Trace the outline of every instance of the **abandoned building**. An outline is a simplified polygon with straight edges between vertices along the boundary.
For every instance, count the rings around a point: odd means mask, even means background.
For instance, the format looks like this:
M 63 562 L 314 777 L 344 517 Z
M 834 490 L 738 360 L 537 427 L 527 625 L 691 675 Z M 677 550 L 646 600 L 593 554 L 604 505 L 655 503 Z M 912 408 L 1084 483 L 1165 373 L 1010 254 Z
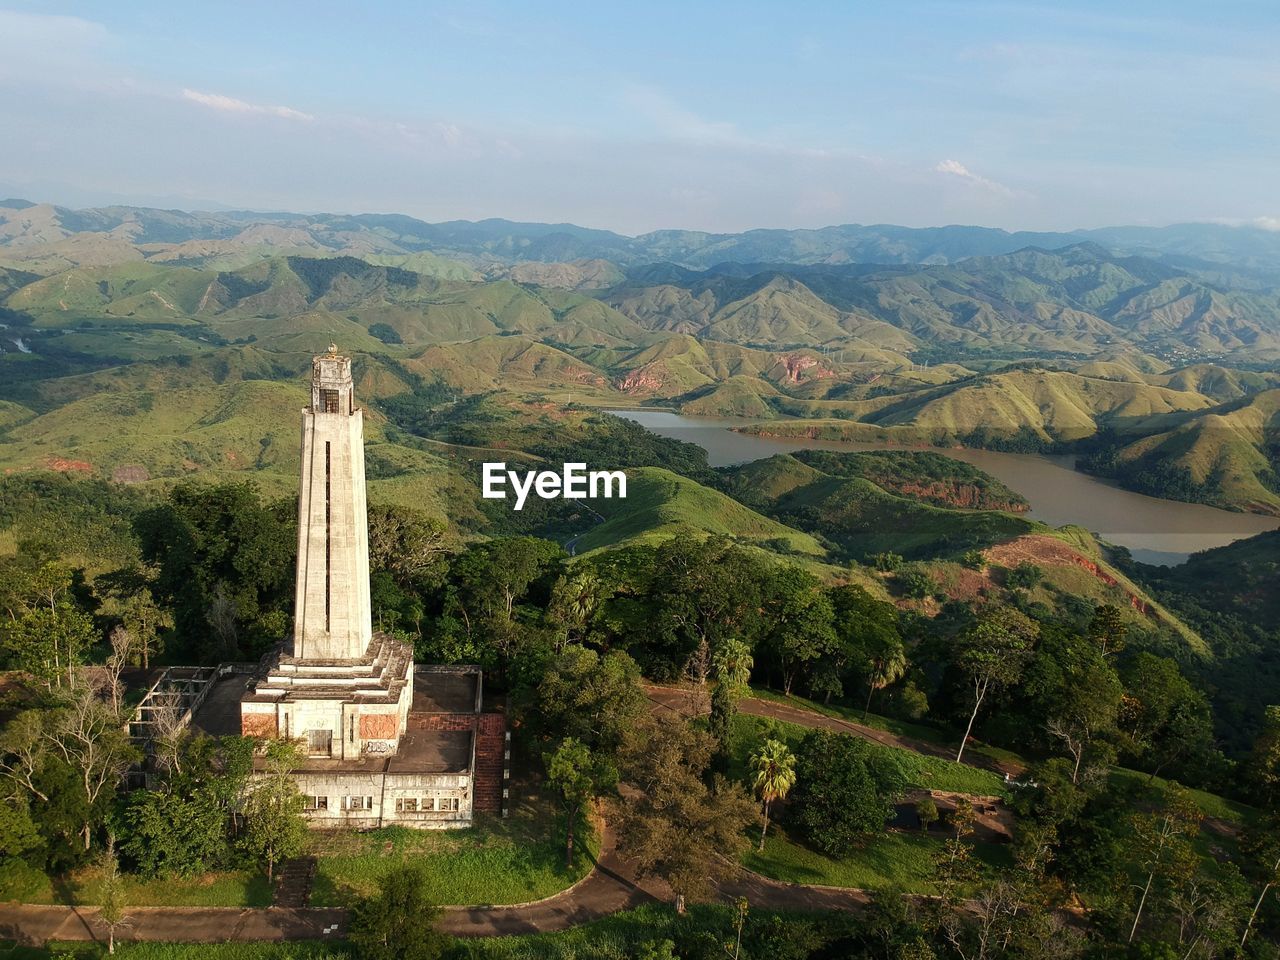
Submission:
M 469 826 L 476 811 L 505 812 L 510 741 L 502 710 L 486 708 L 482 671 L 476 666 L 415 666 L 410 644 L 372 629 L 362 414 L 354 399 L 351 360 L 331 349 L 313 360 L 311 402 L 303 411 L 295 623 L 290 637 L 257 665 L 224 664 L 217 668 L 178 668 L 171 682 L 158 681 L 139 710 L 136 726 L 145 735 L 148 714 L 178 697 L 182 719 L 208 734 L 290 738 L 301 743 L 307 759 L 293 775 L 304 796 L 310 826 L 370 828 L 393 824 L 422 828 Z

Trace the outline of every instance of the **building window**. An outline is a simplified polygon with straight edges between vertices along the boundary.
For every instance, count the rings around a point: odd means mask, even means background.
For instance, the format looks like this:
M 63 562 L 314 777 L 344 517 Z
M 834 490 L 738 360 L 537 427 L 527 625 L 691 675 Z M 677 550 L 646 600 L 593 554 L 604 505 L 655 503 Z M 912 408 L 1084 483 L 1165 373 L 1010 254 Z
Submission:
M 344 809 L 348 811 L 371 811 L 373 808 L 371 796 L 362 797 L 360 796 L 349 796 L 344 799 Z
M 339 391 L 332 389 L 320 389 L 323 411 L 327 413 L 339 413 Z
M 460 800 L 456 797 L 436 797 L 426 802 L 432 804 L 431 808 L 438 812 L 456 812 L 460 810 Z
M 398 798 L 396 801 L 396 813 L 418 812 L 419 807 L 419 802 L 417 798 Z
M 332 731 L 327 729 L 323 730 L 314 730 L 307 730 L 308 751 L 310 756 L 318 756 L 327 757 L 331 756 Z
M 328 809 L 328 796 L 309 796 L 304 796 L 304 811 L 324 811 Z

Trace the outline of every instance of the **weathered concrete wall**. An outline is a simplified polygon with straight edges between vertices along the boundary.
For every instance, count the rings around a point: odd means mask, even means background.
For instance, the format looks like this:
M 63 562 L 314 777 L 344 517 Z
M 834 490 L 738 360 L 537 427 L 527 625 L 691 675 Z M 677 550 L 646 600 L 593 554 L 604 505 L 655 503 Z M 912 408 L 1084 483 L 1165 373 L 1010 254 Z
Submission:
M 298 772 L 293 775 L 304 797 L 325 797 L 324 809 L 309 809 L 305 815 L 309 826 L 316 829 L 339 828 L 369 829 L 393 824 L 422 829 L 443 829 L 469 826 L 473 815 L 473 785 L 469 774 Z M 404 809 L 405 805 L 396 801 L 411 801 L 417 810 Z M 452 807 L 456 803 L 457 809 L 421 809 L 425 807 Z
M 325 756 L 337 759 L 355 760 L 366 756 L 387 757 L 396 754 L 412 694 L 401 697 L 400 703 L 374 706 L 335 699 L 296 699 L 278 702 L 242 702 L 241 707 L 241 733 L 246 736 L 299 739 L 311 756 Z M 329 749 L 327 753 L 311 749 L 312 731 L 328 731 Z
M 320 357 L 313 373 L 313 407 L 302 411 L 302 449 L 299 506 L 299 530 L 293 656 L 310 659 L 352 659 L 364 656 L 373 633 L 369 589 L 367 512 L 365 489 L 362 411 L 353 407 L 349 359 Z M 338 412 L 325 412 L 319 389 L 332 385 L 341 394 Z

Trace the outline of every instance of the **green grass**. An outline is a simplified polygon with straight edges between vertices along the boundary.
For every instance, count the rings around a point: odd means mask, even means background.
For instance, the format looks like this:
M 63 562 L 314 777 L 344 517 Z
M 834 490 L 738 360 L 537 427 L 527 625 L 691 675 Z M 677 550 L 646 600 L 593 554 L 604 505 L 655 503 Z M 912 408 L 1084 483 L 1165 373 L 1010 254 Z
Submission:
M 312 906 L 348 905 L 354 898 L 376 892 L 378 879 L 394 865 L 408 862 L 422 868 L 426 876 L 426 894 L 433 902 L 454 905 L 508 904 L 543 899 L 564 889 L 588 873 L 598 844 L 591 830 L 580 826 L 574 871 L 565 869 L 563 820 L 543 796 L 516 803 L 508 820 L 484 817 L 468 830 L 420 831 L 394 827 L 363 833 L 347 832 L 316 835 L 311 842 L 319 860 L 311 901 Z
M 1256 820 L 1258 812 L 1255 808 L 1199 789 L 1189 789 L 1191 796 L 1203 815 L 1232 824 L 1247 826 Z M 1145 786 L 1150 778 L 1147 773 L 1116 766 L 1111 772 L 1113 782 L 1127 784 L 1139 784 Z M 1172 782 L 1156 776 L 1150 786 L 1162 789 Z
M 826 553 L 813 537 L 757 513 L 728 496 L 661 468 L 648 467 L 629 470 L 627 499 L 613 501 L 595 500 L 593 506 L 607 519 L 580 537 L 577 546 L 578 553 L 627 541 L 652 542 L 679 536 L 723 535 L 749 543 L 778 545 L 789 552 L 821 558 Z
M 789 696 L 767 688 L 752 686 L 752 696 L 758 699 L 805 709 L 822 715 L 855 723 L 904 737 L 940 746 L 954 747 L 958 746 L 958 734 L 927 725 L 888 717 L 871 712 L 865 718 L 860 708 L 841 703 L 825 704 L 793 694 Z M 982 755 L 999 762 L 1026 767 L 1030 762 L 1015 752 L 988 744 L 972 741 L 965 751 L 966 755 Z
M 810 849 L 791 839 L 782 827 L 771 829 L 763 853 L 754 849 L 743 861 L 747 868 L 768 877 L 785 882 L 877 890 L 895 887 L 914 893 L 935 893 L 932 882 L 934 857 L 943 847 L 943 838 L 918 833 L 888 832 L 870 837 L 865 846 L 850 857 L 835 859 Z M 1008 844 L 979 843 L 974 846 L 977 859 L 991 870 L 1006 869 L 1012 864 Z
M 216 871 L 189 878 L 145 879 L 131 875 L 124 876 L 125 902 L 134 906 L 231 906 L 258 907 L 270 905 L 272 896 L 271 886 L 264 875 L 248 871 Z M 96 867 L 88 867 L 61 878 L 52 878 L 31 870 L 6 874 L 0 880 L 0 899 L 16 899 L 25 902 L 50 904 L 96 905 L 99 901 L 100 870 Z
M 991 772 L 935 757 L 925 756 L 904 749 L 869 743 L 872 749 L 886 753 L 896 765 L 907 786 L 988 796 L 1008 797 L 1008 789 L 1001 776 Z M 735 717 L 732 738 L 730 775 L 739 780 L 746 780 L 748 757 L 766 733 L 784 741 L 795 750 L 809 730 L 798 725 L 739 714 Z

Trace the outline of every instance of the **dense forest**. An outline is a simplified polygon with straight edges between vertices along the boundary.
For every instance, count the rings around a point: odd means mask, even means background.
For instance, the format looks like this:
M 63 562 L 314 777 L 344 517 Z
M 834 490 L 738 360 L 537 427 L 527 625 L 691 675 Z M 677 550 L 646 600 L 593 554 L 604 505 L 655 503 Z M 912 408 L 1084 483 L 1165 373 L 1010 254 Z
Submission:
M 826 856 L 853 856 L 886 827 L 915 773 L 902 754 L 847 737 L 742 727 L 741 698 L 774 694 L 933 730 L 959 761 L 986 763 L 985 745 L 996 744 L 1026 762 L 1008 801 L 1017 816 L 1009 870 L 984 868 L 965 804 L 946 814 L 946 839 L 934 853 L 932 901 L 882 889 L 870 914 L 856 921 L 776 919 L 791 954 L 754 926 L 752 956 L 855 956 L 1042 956 L 1142 949 L 1204 958 L 1266 949 L 1280 916 L 1270 890 L 1280 845 L 1280 715 L 1267 711 L 1249 743 L 1227 743 L 1214 732 L 1221 696 L 1204 674 L 1150 648 L 1114 607 L 1084 602 L 1048 606 L 1030 599 L 1039 574 L 1032 564 L 1006 572 L 1003 594 L 976 602 L 948 601 L 931 617 L 876 597 L 852 576 L 821 577 L 806 567 L 724 538 L 679 538 L 571 557 L 555 542 L 526 535 L 460 543 L 437 521 L 405 507 L 370 507 L 370 543 L 376 627 L 410 638 L 422 662 L 478 663 L 509 702 L 521 751 L 542 759 L 541 776 L 576 821 L 584 805 L 606 799 L 622 852 L 694 900 L 777 822 L 790 838 Z M 101 483 L 44 475 L 0 480 L 5 526 L 20 540 L 0 572 L 4 664 L 28 679 L 5 686 L 0 761 L 5 785 L 3 887 L 18 896 L 33 873 L 62 872 L 110 853 L 127 875 L 167 876 L 248 863 L 269 870 L 301 842 L 298 797 L 286 775 L 295 759 L 281 746 L 268 755 L 269 778 L 250 781 L 252 743 L 175 735 L 161 750 L 152 790 L 131 790 L 125 772 L 139 759 L 119 726 L 130 696 L 120 677 L 135 665 L 255 660 L 288 632 L 295 530 L 292 504 L 265 501 L 252 484 L 178 484 L 160 500 Z M 690 721 L 648 713 L 641 680 L 704 691 L 706 716 Z M 666 932 L 680 939 L 680 956 L 711 956 L 697 947 L 713 914 L 695 913 Z M 863 572 L 908 593 L 914 588 L 900 558 L 879 557 Z M 67 559 L 88 550 L 103 560 L 95 572 Z M 1167 592 L 1193 600 L 1189 587 L 1168 582 Z M 1227 820 L 1221 796 L 1240 803 Z M 922 824 L 939 815 L 921 805 Z

